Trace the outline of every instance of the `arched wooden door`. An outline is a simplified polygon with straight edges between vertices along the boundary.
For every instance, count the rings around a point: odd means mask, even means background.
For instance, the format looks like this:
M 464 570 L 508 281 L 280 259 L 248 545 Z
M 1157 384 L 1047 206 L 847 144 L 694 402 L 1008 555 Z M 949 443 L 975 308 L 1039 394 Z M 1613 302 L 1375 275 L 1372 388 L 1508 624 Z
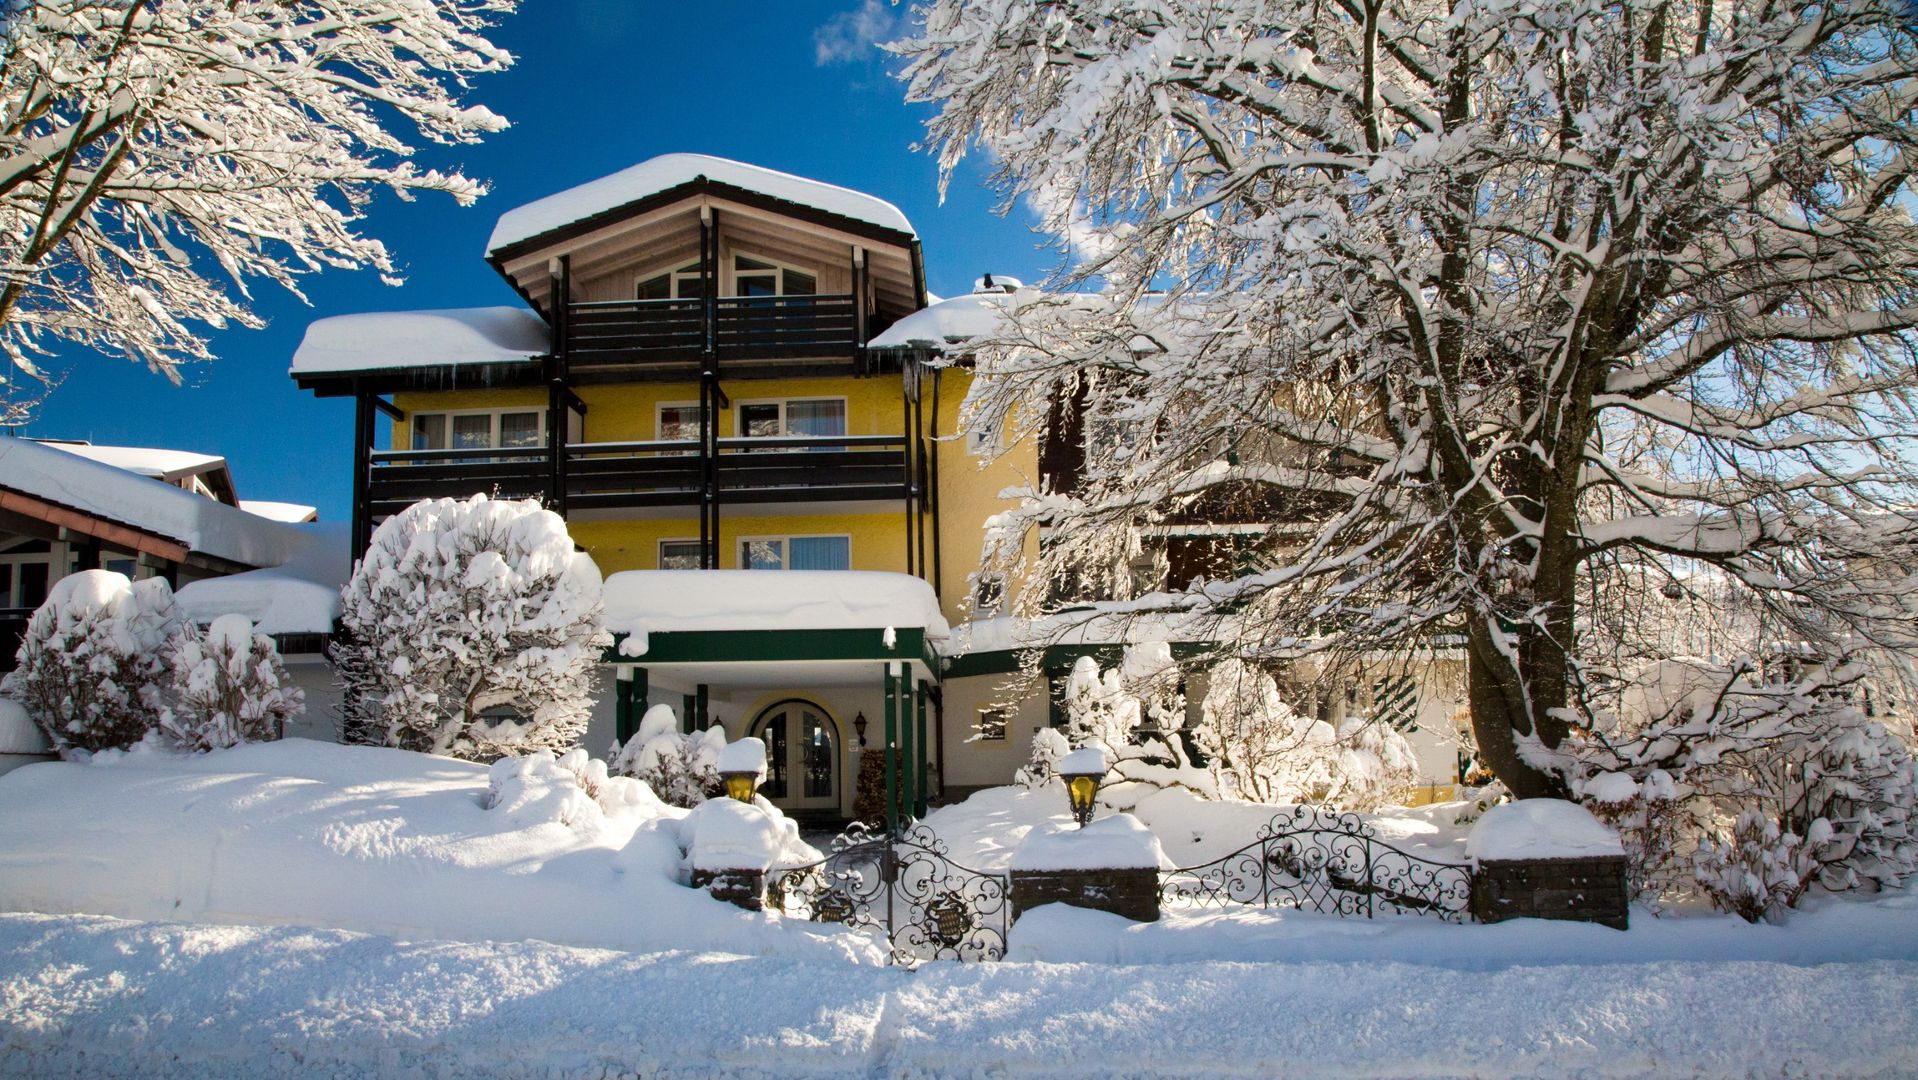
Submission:
M 765 741 L 767 756 L 767 774 L 759 792 L 783 810 L 831 810 L 839 808 L 842 778 L 841 745 L 837 726 L 829 714 L 815 703 L 802 699 L 788 699 L 767 707 L 753 723 L 750 733 Z

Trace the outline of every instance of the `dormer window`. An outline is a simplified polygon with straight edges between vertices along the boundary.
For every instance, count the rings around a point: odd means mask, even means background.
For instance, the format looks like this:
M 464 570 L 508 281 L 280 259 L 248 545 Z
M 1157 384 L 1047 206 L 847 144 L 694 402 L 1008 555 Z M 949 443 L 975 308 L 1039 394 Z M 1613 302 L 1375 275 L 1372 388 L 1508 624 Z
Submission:
M 644 300 L 688 299 L 697 298 L 703 295 L 703 280 L 697 263 L 675 270 L 640 280 L 636 287 L 636 299 Z
M 798 269 L 743 255 L 736 255 L 734 261 L 735 295 L 744 297 L 811 295 L 817 294 L 817 279 L 815 275 Z

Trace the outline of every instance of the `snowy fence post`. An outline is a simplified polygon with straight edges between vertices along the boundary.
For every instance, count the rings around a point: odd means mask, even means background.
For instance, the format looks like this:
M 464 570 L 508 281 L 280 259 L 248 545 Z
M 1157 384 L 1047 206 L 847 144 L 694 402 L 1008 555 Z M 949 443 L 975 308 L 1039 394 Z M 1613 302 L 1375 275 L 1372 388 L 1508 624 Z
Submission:
M 1136 817 L 1122 812 L 1079 828 L 1055 823 L 1035 827 L 1013 853 L 1010 872 L 1011 917 L 1015 923 L 1025 911 L 1045 904 L 1058 903 L 1104 911 L 1140 922 L 1156 922 L 1160 914 L 1159 872 L 1165 860 L 1157 839 Z
M 1471 912 L 1478 921 L 1486 924 L 1524 917 L 1594 922 L 1621 930 L 1628 929 L 1627 859 L 1617 833 L 1577 803 L 1553 799 L 1528 799 L 1497 806 L 1488 811 L 1473 828 L 1465 848 L 1475 864 L 1471 894 Z

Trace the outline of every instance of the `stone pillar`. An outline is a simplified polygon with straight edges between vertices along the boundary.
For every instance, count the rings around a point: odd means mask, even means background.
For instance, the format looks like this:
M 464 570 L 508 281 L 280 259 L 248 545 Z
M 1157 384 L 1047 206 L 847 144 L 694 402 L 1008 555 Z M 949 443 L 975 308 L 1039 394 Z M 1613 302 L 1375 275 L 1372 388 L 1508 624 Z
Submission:
M 727 797 L 711 798 L 694 809 L 681 824 L 692 887 L 706 889 L 715 897 L 749 910 L 760 911 L 763 907 L 767 869 L 786 858 L 792 865 L 818 858 L 818 853 L 801 843 L 796 825 L 762 796 L 749 803 Z
M 1082 829 L 1068 823 L 1036 827 L 1014 852 L 1010 873 L 1011 919 L 1016 922 L 1024 912 L 1045 904 L 1058 903 L 1110 912 L 1135 921 L 1156 921 L 1159 916 L 1159 874 L 1164 856 L 1154 835 L 1131 814 L 1118 814 L 1094 822 Z
M 765 887 L 765 870 L 750 868 L 724 869 L 709 869 L 695 868 L 691 875 L 692 887 L 707 890 L 717 899 L 726 901 L 744 909 L 754 911 L 762 910 Z
M 1483 924 L 1524 917 L 1592 922 L 1622 930 L 1628 928 L 1630 891 L 1627 881 L 1627 860 L 1617 834 L 1576 803 L 1552 799 L 1529 799 L 1493 807 L 1475 825 L 1465 848 L 1475 862 L 1470 911 Z

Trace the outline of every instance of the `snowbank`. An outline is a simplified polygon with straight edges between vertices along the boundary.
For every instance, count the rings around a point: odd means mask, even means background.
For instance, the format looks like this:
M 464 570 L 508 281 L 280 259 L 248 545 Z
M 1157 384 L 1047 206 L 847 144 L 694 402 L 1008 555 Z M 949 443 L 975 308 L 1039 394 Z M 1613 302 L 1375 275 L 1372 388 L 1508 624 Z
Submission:
M 264 634 L 332 633 L 340 611 L 340 591 L 350 573 L 349 532 L 347 524 L 329 522 L 285 525 L 304 539 L 283 565 L 190 582 L 175 594 L 176 601 L 187 615 L 202 624 L 228 614 L 244 615 Z
M 906 574 L 870 571 L 789 571 L 777 573 L 745 570 L 623 571 L 609 576 L 604 583 L 603 624 L 612 633 L 630 635 L 621 647 L 627 656 L 644 656 L 647 635 L 654 632 L 707 631 L 777 628 L 815 630 L 838 629 L 923 628 L 930 639 L 942 639 L 950 632 L 929 583 Z
M 614 802 L 613 810 L 584 797 L 547 764 L 492 774 L 485 766 L 400 751 L 286 739 L 200 755 L 104 754 L 93 764 L 46 764 L 0 778 L 0 910 L 103 914 L 126 918 L 334 927 L 407 939 L 513 940 L 537 938 L 577 945 L 637 950 L 686 948 L 876 962 L 879 952 L 867 936 L 740 911 L 680 884 L 679 812 L 648 798 Z
M 1496 806 L 1486 812 L 1473 827 L 1466 844 L 1466 854 L 1472 859 L 1495 860 L 1621 856 L 1625 854 L 1617 832 L 1600 822 L 1581 805 L 1560 799 L 1526 799 Z
M 549 351 L 552 332 L 540 317 L 528 309 L 509 306 L 492 307 L 350 314 L 319 319 L 311 323 L 294 355 L 290 369 L 293 374 L 318 374 L 433 365 L 465 365 L 523 362 Z
M 1089 870 L 1170 867 L 1158 841 L 1151 831 L 1132 814 L 1121 813 L 1091 822 L 1083 828 L 1048 823 L 1032 829 L 1013 854 L 1010 866 L 1016 870 L 1038 871 L 1061 870 Z
M 724 797 L 709 800 L 692 809 L 681 823 L 680 832 L 692 868 L 702 870 L 764 870 L 776 865 L 800 865 L 824 858 L 820 852 L 801 841 L 797 825 L 764 798 L 756 798 L 753 805 Z
M 860 192 L 753 165 L 701 154 L 669 153 L 507 211 L 499 219 L 486 245 L 488 253 L 693 181 L 700 177 L 867 223 L 911 234 L 915 231 L 903 213 L 888 202 Z
M 0 754 L 42 755 L 52 753 L 52 749 L 43 732 L 33 723 L 24 707 L 12 699 L 0 697 Z
M 335 931 L 131 924 L 98 919 L 0 916 L 0 1057 L 10 1075 L 193 1076 L 209 1080 L 285 1075 L 430 1077 L 1083 1077 L 1236 1075 L 1335 1078 L 1430 1076 L 1906 1076 L 1918 1054 L 1918 964 L 1902 961 L 1812 966 L 1756 962 L 1537 967 L 1483 963 L 1459 974 L 1384 956 L 1362 963 L 1210 963 L 1157 967 L 1011 963 L 931 964 L 916 973 L 876 968 L 832 970 L 793 960 L 679 954 L 634 956 L 531 942 L 494 945 L 396 942 Z

